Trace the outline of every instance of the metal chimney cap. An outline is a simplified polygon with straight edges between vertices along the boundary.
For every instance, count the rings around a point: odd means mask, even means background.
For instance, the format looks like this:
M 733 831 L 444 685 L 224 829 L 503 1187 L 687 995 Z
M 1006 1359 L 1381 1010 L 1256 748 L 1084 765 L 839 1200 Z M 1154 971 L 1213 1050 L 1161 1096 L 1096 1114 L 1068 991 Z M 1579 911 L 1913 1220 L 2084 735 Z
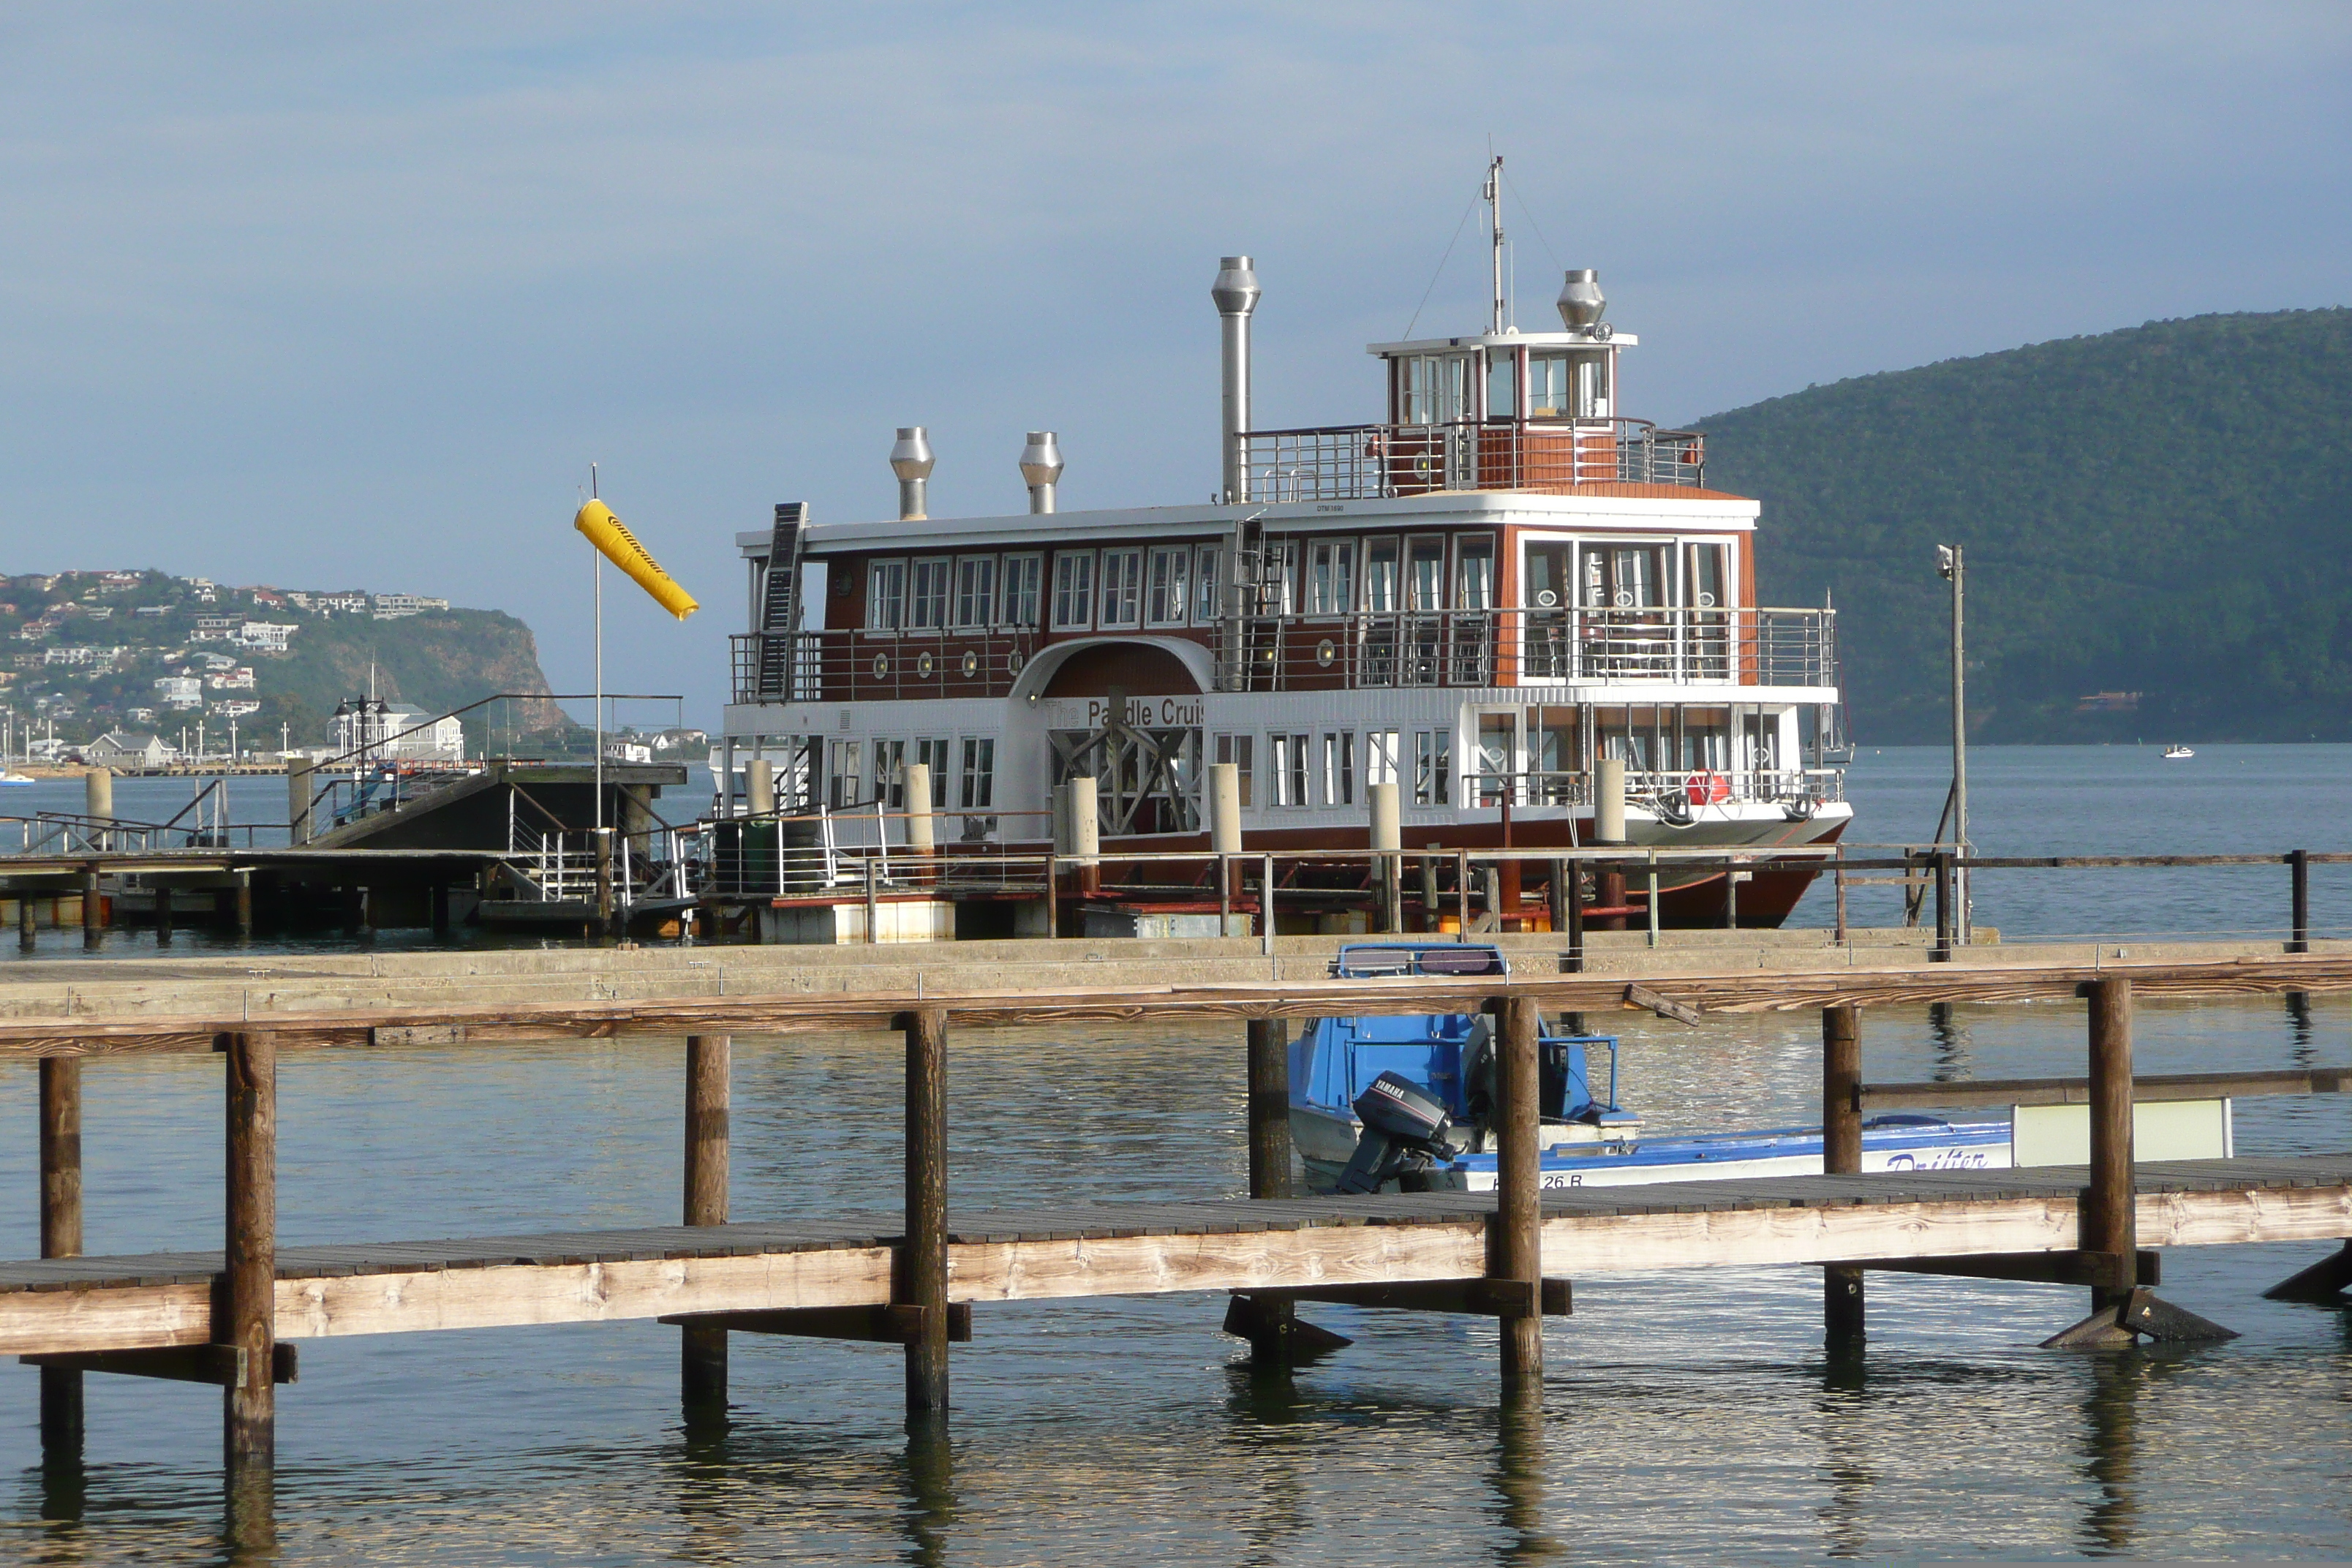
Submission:
M 935 460 L 923 426 L 897 427 L 897 439 L 890 454 L 890 464 L 897 478 L 903 481 L 926 479 L 933 470 Z
M 1020 467 L 1024 481 L 1032 487 L 1056 483 L 1064 471 L 1065 465 L 1058 447 L 1055 433 L 1051 431 L 1030 431 L 1021 457 Z
M 1244 316 L 1251 314 L 1262 294 L 1254 271 L 1252 258 L 1246 255 L 1221 258 L 1220 269 L 1212 289 L 1212 299 L 1221 314 Z
M 1597 269 L 1590 268 L 1566 269 L 1563 286 L 1556 302 L 1558 310 L 1564 324 L 1571 331 L 1588 331 L 1599 324 L 1606 308 L 1606 299 L 1598 282 Z

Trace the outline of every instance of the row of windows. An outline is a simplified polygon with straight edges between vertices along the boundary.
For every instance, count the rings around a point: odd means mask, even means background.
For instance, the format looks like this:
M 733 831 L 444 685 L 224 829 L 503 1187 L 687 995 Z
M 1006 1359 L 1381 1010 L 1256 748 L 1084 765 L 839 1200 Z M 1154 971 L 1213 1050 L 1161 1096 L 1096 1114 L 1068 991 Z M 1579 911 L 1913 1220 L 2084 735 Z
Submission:
M 1051 591 L 1051 625 L 1054 630 L 1213 625 L 1220 611 L 1222 545 L 1181 545 L 1055 552 Z M 879 631 L 1034 629 L 1039 624 L 1044 559 L 1040 553 L 919 557 L 869 562 L 867 569 L 866 628 Z
M 993 782 L 996 742 L 992 736 L 959 737 L 878 738 L 872 741 L 835 740 L 830 743 L 827 797 L 832 809 L 845 810 L 878 805 L 892 812 L 907 809 L 905 764 L 918 763 L 929 768 L 931 809 L 949 810 L 951 797 L 958 811 L 993 810 Z
M 1034 627 L 1037 619 L 1042 561 L 1037 554 L 944 556 L 869 562 L 866 626 L 877 630 L 939 631 L 952 628 Z
M 1412 805 L 1451 805 L 1453 732 L 1445 728 L 1404 731 L 1394 730 L 1322 730 L 1216 734 L 1213 744 L 1214 761 L 1235 765 L 1243 807 L 1256 804 L 1261 773 L 1264 780 L 1264 805 L 1272 807 L 1339 807 L 1357 805 L 1359 785 L 1407 782 L 1404 771 L 1409 768 Z

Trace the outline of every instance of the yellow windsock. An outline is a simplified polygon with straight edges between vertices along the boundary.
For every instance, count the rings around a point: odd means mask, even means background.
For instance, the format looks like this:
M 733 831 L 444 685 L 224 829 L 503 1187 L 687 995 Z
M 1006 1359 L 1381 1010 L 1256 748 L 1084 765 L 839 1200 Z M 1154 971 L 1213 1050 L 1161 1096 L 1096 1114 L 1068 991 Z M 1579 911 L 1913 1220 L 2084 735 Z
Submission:
M 601 500 L 591 500 L 579 510 L 573 525 L 601 553 L 646 591 L 659 604 L 682 621 L 698 608 L 698 602 L 660 567 L 630 531 Z

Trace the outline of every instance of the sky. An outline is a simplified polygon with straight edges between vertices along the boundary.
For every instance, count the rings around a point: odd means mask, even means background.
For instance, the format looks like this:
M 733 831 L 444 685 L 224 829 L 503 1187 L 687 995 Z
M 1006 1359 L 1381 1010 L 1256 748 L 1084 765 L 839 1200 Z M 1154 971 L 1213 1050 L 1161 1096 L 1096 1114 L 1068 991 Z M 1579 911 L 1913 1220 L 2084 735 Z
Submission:
M 1490 147 L 1503 156 L 1518 321 L 1548 327 L 1562 267 L 1597 267 L 1627 353 L 1620 410 L 1673 424 L 1839 378 L 2182 315 L 2352 303 L 2352 8 L 2338 4 L 1869 5 L 950 5 L 499 4 L 115 5 L 0 7 L 0 572 L 149 566 L 235 583 L 427 593 L 523 616 L 560 690 L 591 679 L 590 558 L 568 523 L 595 461 L 604 499 L 706 607 L 683 626 L 610 575 L 605 654 L 613 688 L 686 694 L 688 720 L 715 725 L 747 595 L 732 538 L 797 499 L 822 522 L 894 515 L 893 427 L 923 423 L 938 453 L 933 516 L 1020 510 L 1023 432 L 1060 433 L 1064 509 L 1205 500 L 1217 482 L 1217 333 L 1207 291 L 1221 254 L 1255 256 L 1258 426 L 1369 422 L 1381 412 L 1367 342 L 1479 330 L 1486 286 L 1475 196 Z

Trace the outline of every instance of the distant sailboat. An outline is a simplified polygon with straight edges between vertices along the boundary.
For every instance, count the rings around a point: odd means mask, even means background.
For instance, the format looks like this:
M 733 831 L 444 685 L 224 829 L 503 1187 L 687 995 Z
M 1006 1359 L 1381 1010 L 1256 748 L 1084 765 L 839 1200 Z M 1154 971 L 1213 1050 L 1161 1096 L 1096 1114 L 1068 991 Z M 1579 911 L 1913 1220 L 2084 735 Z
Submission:
M 2179 743 L 2174 743 L 2167 746 L 2162 754 L 2163 761 L 2187 760 L 2194 757 L 2196 753 L 2191 747 Z

